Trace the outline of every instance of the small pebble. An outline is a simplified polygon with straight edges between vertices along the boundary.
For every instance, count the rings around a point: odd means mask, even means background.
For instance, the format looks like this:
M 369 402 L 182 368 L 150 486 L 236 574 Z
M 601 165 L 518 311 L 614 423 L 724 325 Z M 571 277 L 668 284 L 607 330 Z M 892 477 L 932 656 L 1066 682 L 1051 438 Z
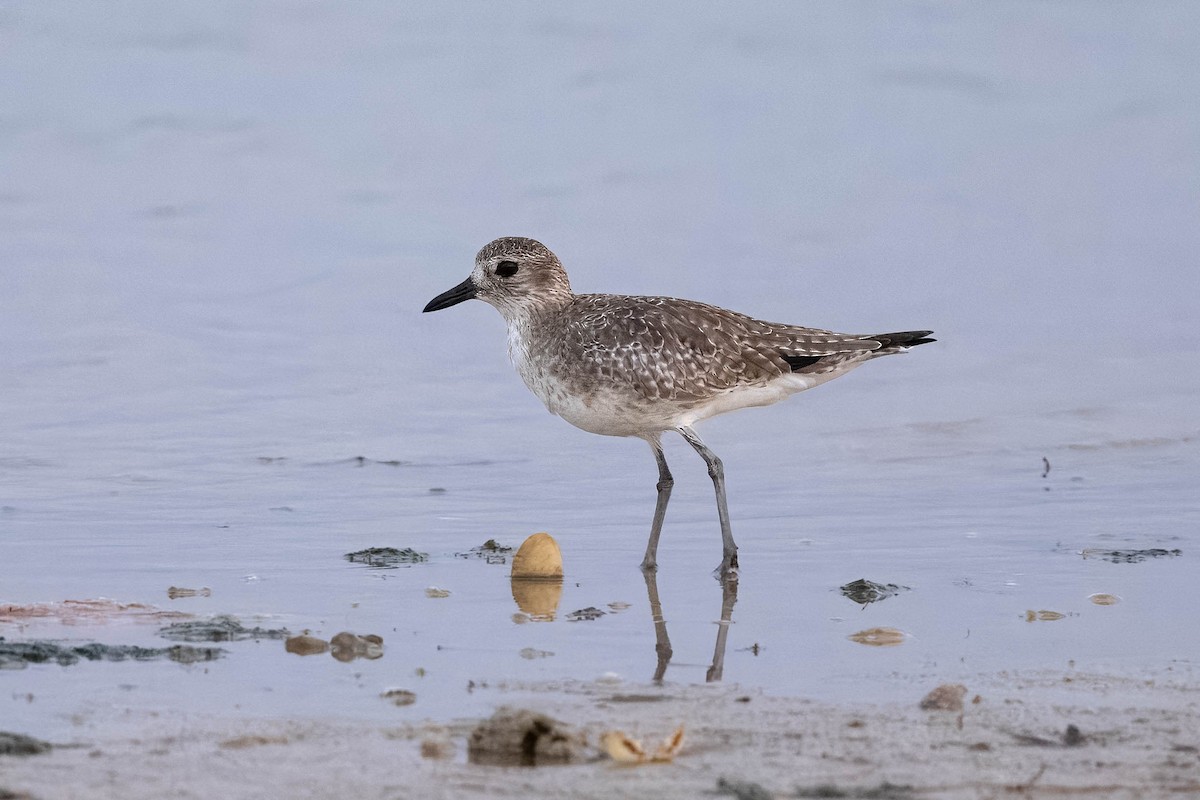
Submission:
M 944 684 L 937 687 L 927 694 L 920 702 L 919 707 L 924 710 L 933 710 L 959 712 L 963 711 L 963 700 L 968 689 L 963 684 Z

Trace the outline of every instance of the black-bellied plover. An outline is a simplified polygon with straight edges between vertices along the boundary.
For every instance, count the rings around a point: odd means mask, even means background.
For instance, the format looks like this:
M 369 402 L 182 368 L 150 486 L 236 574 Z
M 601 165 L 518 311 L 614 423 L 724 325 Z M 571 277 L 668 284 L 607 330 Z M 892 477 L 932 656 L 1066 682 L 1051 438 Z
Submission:
M 662 432 L 677 431 L 704 459 L 714 484 L 723 543 L 722 575 L 737 569 L 737 548 L 731 532 L 721 460 L 699 438 L 692 426 L 709 417 L 747 407 L 767 405 L 840 376 L 868 360 L 932 341 L 929 330 L 862 335 L 765 322 L 712 305 L 672 298 L 572 293 L 566 272 L 558 258 L 544 245 L 530 238 L 508 237 L 495 240 L 479 251 L 470 277 L 427 303 L 424 312 L 440 310 L 475 297 L 497 308 L 507 323 L 509 353 L 527 387 L 555 414 L 583 430 L 603 435 L 640 437 L 649 443 L 658 465 L 657 502 L 642 569 L 655 569 L 657 546 L 673 482 L 661 445 Z

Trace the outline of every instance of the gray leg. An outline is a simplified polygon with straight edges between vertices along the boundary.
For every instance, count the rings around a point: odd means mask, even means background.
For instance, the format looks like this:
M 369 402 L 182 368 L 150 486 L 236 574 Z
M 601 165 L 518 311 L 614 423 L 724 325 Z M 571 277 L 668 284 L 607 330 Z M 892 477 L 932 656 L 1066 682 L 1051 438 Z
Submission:
M 641 565 L 642 569 L 647 571 L 656 569 L 656 551 L 667 506 L 673 485 L 673 479 L 666 462 L 659 438 L 647 439 L 655 456 L 659 472 L 659 480 L 656 486 L 658 493 L 656 507 L 652 523 L 652 527 L 644 559 Z
M 681 426 L 676 429 L 701 456 L 707 463 L 710 476 L 713 480 L 716 496 L 723 543 L 723 559 L 718 569 L 722 576 L 728 575 L 738 568 L 737 547 L 732 536 L 726 497 L 723 468 L 721 460 L 710 450 L 690 427 Z

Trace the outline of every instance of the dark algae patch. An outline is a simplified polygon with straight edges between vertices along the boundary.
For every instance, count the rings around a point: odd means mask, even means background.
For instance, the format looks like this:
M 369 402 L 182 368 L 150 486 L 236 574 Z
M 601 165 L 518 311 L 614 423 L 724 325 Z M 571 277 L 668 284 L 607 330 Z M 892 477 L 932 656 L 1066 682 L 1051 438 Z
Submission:
M 456 557 L 467 559 L 474 558 L 483 559 L 490 564 L 502 564 L 507 563 L 508 556 L 513 552 L 514 548 L 502 545 L 494 539 L 489 539 L 480 546 L 474 547 L 465 552 L 455 553 Z
M 390 547 L 374 547 L 345 554 L 344 558 L 353 563 L 358 563 L 377 568 L 393 568 L 403 565 L 408 565 L 428 561 L 428 554 L 418 552 L 410 548 L 399 549 Z
M 718 779 L 715 794 L 733 797 L 737 800 L 775 800 L 775 795 L 760 784 L 752 781 L 733 780 L 722 777 Z
M 587 607 L 587 608 L 576 610 L 566 615 L 567 621 L 590 621 L 595 620 L 602 616 L 606 615 L 606 612 L 594 607 Z
M 159 630 L 159 635 L 170 640 L 193 642 L 214 642 L 271 639 L 286 639 L 291 633 L 285 629 L 265 629 L 260 627 L 246 628 L 234 617 L 227 615 L 221 615 L 208 620 L 202 620 L 173 623 Z
M 1161 548 L 1106 550 L 1090 548 L 1081 552 L 1085 558 L 1097 558 L 1114 563 L 1137 563 L 1156 558 L 1172 558 L 1182 556 L 1182 551 L 1178 549 L 1167 549 Z
M 199 648 L 187 646 L 176 646 L 161 648 L 150 648 L 128 645 L 113 645 L 94 643 L 75 645 L 43 640 L 23 642 L 10 642 L 0 638 L 0 668 L 21 668 L 31 663 L 56 663 L 63 666 L 72 665 L 82 660 L 95 661 L 150 661 L 164 658 L 182 663 L 192 663 L 215 660 L 225 652 L 218 648 Z
M 34 755 L 49 751 L 53 745 L 23 734 L 0 731 L 0 756 L 25 756 Z M 0 790 L 0 798 L 3 798 L 2 790 Z
M 872 581 L 863 578 L 848 583 L 840 587 L 841 594 L 851 600 L 861 605 L 866 605 L 892 597 L 905 591 L 909 591 L 910 587 L 893 584 L 885 584 Z

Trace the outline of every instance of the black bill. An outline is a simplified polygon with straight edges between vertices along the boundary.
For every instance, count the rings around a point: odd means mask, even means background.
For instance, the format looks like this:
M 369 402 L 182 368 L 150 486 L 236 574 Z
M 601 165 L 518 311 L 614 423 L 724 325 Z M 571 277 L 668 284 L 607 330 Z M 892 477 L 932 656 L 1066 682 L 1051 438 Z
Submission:
M 423 313 L 444 309 L 475 297 L 477 288 L 469 276 L 463 282 L 432 299 L 423 309 Z

